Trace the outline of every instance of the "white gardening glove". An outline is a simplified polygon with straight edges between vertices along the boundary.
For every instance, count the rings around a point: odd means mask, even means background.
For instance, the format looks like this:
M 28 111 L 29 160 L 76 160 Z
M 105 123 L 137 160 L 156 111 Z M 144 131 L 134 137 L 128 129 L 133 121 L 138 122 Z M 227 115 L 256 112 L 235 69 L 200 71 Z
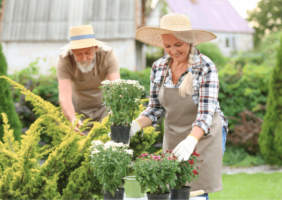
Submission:
M 133 120 L 131 124 L 130 135 L 129 134 L 130 140 L 136 133 L 137 132 L 141 130 L 141 126 L 139 122 L 135 120 Z
M 137 132 L 141 130 L 141 126 L 138 121 L 134 120 L 133 120 L 131 124 L 131 126 L 129 138 L 131 139 L 136 133 Z M 111 132 L 110 133 L 109 131 L 108 136 L 111 137 Z
M 193 152 L 198 141 L 194 136 L 189 135 L 186 139 L 182 141 L 176 146 L 172 152 L 177 158 L 178 156 L 178 161 L 186 161 L 188 160 L 190 156 Z

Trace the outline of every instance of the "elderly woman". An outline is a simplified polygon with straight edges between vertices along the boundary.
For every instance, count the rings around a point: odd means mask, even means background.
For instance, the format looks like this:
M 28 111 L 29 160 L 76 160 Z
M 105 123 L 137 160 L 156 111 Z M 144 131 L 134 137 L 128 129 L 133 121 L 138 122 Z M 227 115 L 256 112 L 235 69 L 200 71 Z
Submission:
M 219 84 L 217 70 L 213 62 L 206 56 L 200 53 L 194 46 L 198 44 L 212 40 L 216 38 L 214 34 L 210 32 L 199 30 L 192 30 L 190 20 L 186 15 L 174 13 L 166 15 L 161 18 L 160 28 L 150 27 L 144 27 L 137 30 L 136 35 L 136 39 L 150 45 L 162 47 L 168 55 L 158 60 L 153 64 L 151 74 L 151 79 L 150 100 L 147 108 L 137 119 L 132 122 L 131 137 L 138 131 L 147 126 L 156 125 L 158 119 L 165 115 L 165 129 L 163 141 L 163 151 L 172 150 L 179 160 L 188 160 L 196 146 L 198 154 L 204 161 L 199 164 L 200 175 L 198 181 L 186 185 L 191 186 L 191 191 L 202 190 L 206 192 L 202 197 L 208 200 L 208 193 L 214 192 L 222 190 L 221 171 L 228 122 L 220 109 L 218 98 L 218 90 Z

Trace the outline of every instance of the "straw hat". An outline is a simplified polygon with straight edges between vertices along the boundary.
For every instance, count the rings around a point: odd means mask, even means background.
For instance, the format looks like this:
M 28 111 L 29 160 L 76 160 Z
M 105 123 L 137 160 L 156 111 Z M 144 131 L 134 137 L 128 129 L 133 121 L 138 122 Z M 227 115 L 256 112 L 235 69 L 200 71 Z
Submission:
M 69 31 L 70 39 L 70 43 L 67 45 L 61 48 L 62 49 L 77 49 L 90 47 L 94 46 L 98 46 L 104 44 L 106 44 L 105 43 L 95 39 L 95 36 L 94 31 L 91 25 L 80 25 L 82 26 L 77 26 L 71 27 Z
M 191 26 L 191 22 L 189 17 L 183 14 L 175 13 L 171 13 L 173 14 L 168 14 L 163 16 L 160 21 L 160 28 L 156 27 L 143 27 L 137 30 L 135 35 L 136 39 L 147 44 L 160 47 L 163 47 L 163 42 L 161 36 L 162 34 L 166 34 L 178 31 L 188 31 L 193 33 L 194 35 L 194 40 L 193 44 L 195 45 L 209 41 L 217 38 L 217 36 L 212 33 L 208 31 L 200 30 L 192 30 Z

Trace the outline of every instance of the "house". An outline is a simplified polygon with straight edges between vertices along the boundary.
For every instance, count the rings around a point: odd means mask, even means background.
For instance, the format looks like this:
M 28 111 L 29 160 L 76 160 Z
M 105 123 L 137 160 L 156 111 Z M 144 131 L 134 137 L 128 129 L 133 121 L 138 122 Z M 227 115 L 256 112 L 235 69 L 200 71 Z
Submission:
M 232 52 L 242 52 L 248 51 L 253 49 L 253 39 L 254 29 L 249 27 L 247 21 L 240 16 L 228 0 L 164 0 L 166 9 L 170 13 L 180 13 L 188 15 L 191 21 L 192 25 L 192 29 L 198 29 L 210 31 L 217 35 L 217 39 L 210 41 L 217 44 L 224 55 L 230 56 Z M 159 26 L 159 22 L 162 15 L 161 11 L 164 5 L 159 2 L 156 6 L 151 12 L 147 20 L 147 26 Z
M 79 25 L 89 24 L 93 26 L 96 38 L 105 42 L 112 47 L 117 55 L 120 66 L 132 70 L 139 70 L 145 68 L 144 57 L 144 53 L 141 45 L 136 45 L 136 41 L 134 35 L 137 27 L 139 27 L 141 22 L 141 0 L 45 0 L 3 0 L 1 14 L 1 41 L 9 68 L 8 73 L 25 68 L 32 62 L 39 58 L 38 63 L 42 73 L 47 73 L 51 66 L 55 66 L 59 55 L 62 50 L 58 49 L 69 43 L 69 27 Z

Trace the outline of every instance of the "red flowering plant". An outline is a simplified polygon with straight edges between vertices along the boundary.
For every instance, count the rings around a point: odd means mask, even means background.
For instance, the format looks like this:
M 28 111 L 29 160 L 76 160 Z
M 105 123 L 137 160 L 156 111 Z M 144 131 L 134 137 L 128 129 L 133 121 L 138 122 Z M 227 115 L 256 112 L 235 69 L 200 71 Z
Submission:
M 145 192 L 146 189 L 150 189 L 150 194 L 160 194 L 164 193 L 169 192 L 167 185 L 170 185 L 171 188 L 174 188 L 176 184 L 176 172 L 180 172 L 180 168 L 178 166 L 179 163 L 176 157 L 169 152 L 161 155 L 151 154 L 143 154 L 137 158 L 133 166 L 136 176 L 136 180 L 140 183 L 142 192 Z
M 197 161 L 200 154 L 196 153 L 196 148 L 193 153 L 191 155 L 188 161 L 180 161 L 178 167 L 181 169 L 175 173 L 177 178 L 175 181 L 176 186 L 174 187 L 177 189 L 179 189 L 183 187 L 188 180 L 189 184 L 191 182 L 194 180 L 198 180 L 199 174 L 199 170 L 198 172 L 199 167 L 197 165 Z M 201 160 L 202 162 L 204 161 L 202 160 Z M 169 150 L 168 152 L 170 152 Z

